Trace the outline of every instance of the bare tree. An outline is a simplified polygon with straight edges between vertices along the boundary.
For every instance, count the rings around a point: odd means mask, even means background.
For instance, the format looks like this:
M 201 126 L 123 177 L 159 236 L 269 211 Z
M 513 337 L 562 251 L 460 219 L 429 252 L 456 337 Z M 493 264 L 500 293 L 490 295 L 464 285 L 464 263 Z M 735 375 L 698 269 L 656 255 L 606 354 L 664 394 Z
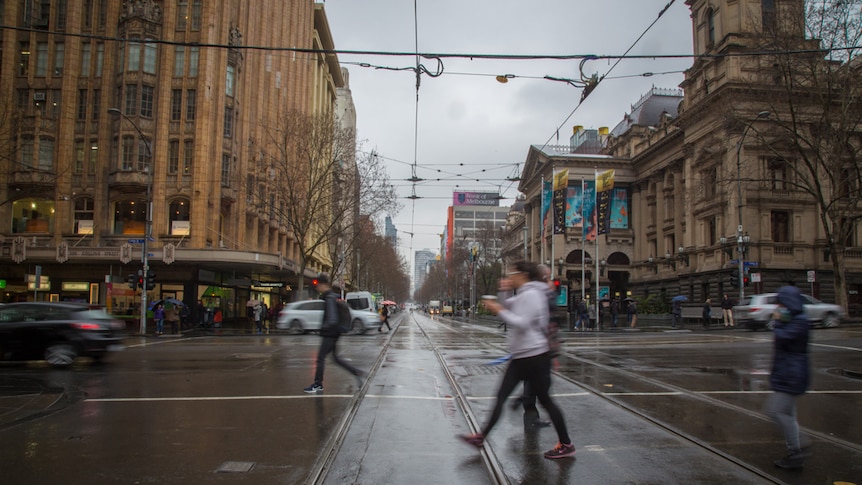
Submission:
M 342 160 L 352 160 L 355 138 L 351 129 L 338 128 L 332 115 L 311 115 L 291 110 L 280 118 L 277 125 L 268 129 L 269 140 L 265 148 L 265 157 L 273 170 L 277 189 L 286 204 L 284 218 L 289 231 L 298 247 L 299 267 L 297 286 L 299 296 L 304 293 L 304 271 L 313 261 L 323 267 L 331 267 L 329 259 L 331 254 L 330 244 L 341 230 L 343 213 L 336 202 L 340 188 L 338 175 L 342 170 Z
M 772 66 L 770 73 L 772 89 L 760 97 L 760 101 L 767 104 L 773 123 L 758 133 L 763 143 L 774 155 L 766 167 L 762 181 L 773 189 L 785 187 L 796 192 L 798 201 L 813 200 L 817 207 L 819 222 L 826 237 L 826 252 L 832 264 L 837 302 L 846 308 L 848 301 L 843 261 L 845 248 L 852 243 L 852 235 L 862 216 L 862 60 L 859 55 L 862 38 L 862 25 L 859 21 L 862 1 L 842 1 L 806 2 L 806 9 L 785 9 L 765 23 L 764 51 L 778 52 L 763 64 Z M 802 36 L 803 25 L 807 36 Z
M 410 282 L 408 265 L 398 254 L 396 249 L 389 240 L 377 233 L 372 224 L 365 224 L 360 227 L 360 234 L 356 241 L 356 250 L 359 255 L 358 276 L 363 288 L 382 294 L 387 298 L 402 302 L 408 299 Z
M 478 294 L 495 294 L 502 271 L 502 249 L 501 228 L 497 227 L 492 223 L 486 221 L 479 224 L 475 234 L 475 238 L 479 248 L 477 255 L 476 266 L 474 270 L 476 275 L 476 286 Z

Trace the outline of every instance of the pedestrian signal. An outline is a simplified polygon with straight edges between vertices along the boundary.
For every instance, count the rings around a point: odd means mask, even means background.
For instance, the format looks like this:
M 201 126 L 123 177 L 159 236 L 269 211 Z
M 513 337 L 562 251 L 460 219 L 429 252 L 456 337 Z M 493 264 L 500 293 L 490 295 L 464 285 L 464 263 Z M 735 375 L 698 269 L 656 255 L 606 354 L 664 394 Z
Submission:
M 734 269 L 731 273 L 730 283 L 732 287 L 737 288 L 739 288 L 740 282 L 740 274 L 738 269 Z

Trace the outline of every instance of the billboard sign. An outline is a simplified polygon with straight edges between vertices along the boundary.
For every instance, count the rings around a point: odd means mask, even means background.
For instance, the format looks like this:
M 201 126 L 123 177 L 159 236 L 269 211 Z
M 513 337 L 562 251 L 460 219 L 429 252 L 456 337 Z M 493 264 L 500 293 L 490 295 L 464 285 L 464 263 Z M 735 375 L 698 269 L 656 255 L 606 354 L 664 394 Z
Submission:
M 499 206 L 499 194 L 495 192 L 453 192 L 453 206 Z

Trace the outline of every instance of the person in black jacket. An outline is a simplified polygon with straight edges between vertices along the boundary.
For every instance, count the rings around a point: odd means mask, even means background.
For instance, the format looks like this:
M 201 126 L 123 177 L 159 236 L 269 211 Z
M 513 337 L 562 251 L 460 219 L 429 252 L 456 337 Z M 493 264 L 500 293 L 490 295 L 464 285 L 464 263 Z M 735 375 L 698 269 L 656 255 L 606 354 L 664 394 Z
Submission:
M 734 327 L 733 314 L 732 310 L 734 305 L 734 301 L 730 298 L 728 294 L 724 294 L 721 302 L 721 306 L 723 315 L 724 327 L 729 327 L 727 326 Z
M 365 373 L 339 358 L 336 347 L 337 341 L 340 335 L 339 322 L 339 316 L 336 302 L 338 295 L 331 289 L 329 276 L 320 274 L 316 288 L 322 295 L 324 306 L 323 318 L 319 333 L 322 338 L 317 357 L 314 383 L 303 390 L 307 393 L 318 393 L 323 391 L 323 378 L 325 366 L 325 358 L 331 352 L 336 364 L 349 371 L 361 386 L 361 378 Z
M 809 323 L 803 307 L 803 300 L 799 289 L 792 286 L 785 286 L 778 289 L 778 309 L 773 315 L 774 350 L 773 363 L 770 378 L 770 386 L 774 392 L 767 402 L 765 410 L 782 429 L 788 451 L 786 456 L 774 462 L 777 467 L 788 469 L 797 469 L 802 467 L 807 454 L 802 448 L 796 414 L 796 399 L 807 391 L 809 380 L 809 364 L 808 355 Z

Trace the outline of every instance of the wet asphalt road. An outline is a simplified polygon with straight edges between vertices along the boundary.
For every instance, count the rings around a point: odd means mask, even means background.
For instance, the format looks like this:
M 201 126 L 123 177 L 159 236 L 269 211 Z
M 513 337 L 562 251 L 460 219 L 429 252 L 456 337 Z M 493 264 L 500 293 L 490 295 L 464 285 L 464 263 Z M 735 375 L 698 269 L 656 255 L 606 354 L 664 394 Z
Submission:
M 578 483 L 862 483 L 862 381 L 853 373 L 862 371 L 862 327 L 814 330 L 811 349 L 813 368 L 812 391 L 799 401 L 799 420 L 815 452 L 802 472 L 779 471 L 771 462 L 783 453 L 782 438 L 760 409 L 768 393 L 771 333 L 739 330 L 567 333 L 551 391 L 563 411 L 578 452 L 576 459 L 549 461 L 540 456 L 557 441 L 551 428 L 525 433 L 519 411 L 506 410 L 481 454 L 455 438 L 480 426 L 490 411 L 503 366 L 487 364 L 504 353 L 505 335 L 493 325 L 453 323 L 416 315 L 397 315 L 395 332 L 345 336 L 339 343 L 341 355 L 371 374 L 362 386 L 329 360 L 322 395 L 306 395 L 301 389 L 311 382 L 319 337 L 315 335 L 213 336 L 129 340 L 127 349 L 102 367 L 82 363 L 69 370 L 54 370 L 37 363 L 0 366 L 0 466 L 5 483 Z

